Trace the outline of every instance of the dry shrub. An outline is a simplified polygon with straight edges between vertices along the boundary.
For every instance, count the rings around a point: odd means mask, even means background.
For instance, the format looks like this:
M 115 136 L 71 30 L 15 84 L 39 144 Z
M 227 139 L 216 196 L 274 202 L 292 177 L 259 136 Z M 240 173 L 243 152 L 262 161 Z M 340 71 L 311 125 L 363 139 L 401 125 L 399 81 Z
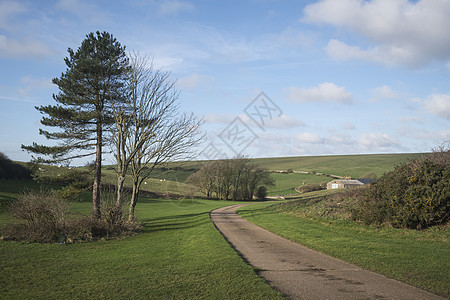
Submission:
M 122 222 L 119 227 L 116 223 L 114 227 L 104 219 L 96 219 L 89 217 L 85 217 L 68 222 L 66 226 L 65 237 L 67 243 L 93 241 L 106 238 L 107 239 L 133 235 L 137 233 L 142 228 L 139 223 Z
M 66 224 L 65 217 L 69 208 L 68 202 L 55 196 L 52 192 L 42 190 L 38 192 L 28 191 L 18 196 L 18 200 L 12 203 L 10 210 L 13 216 L 23 221 L 23 223 L 10 225 L 7 229 L 6 239 L 35 242 L 52 242 L 57 241 L 59 236 L 64 233 Z
M 10 211 L 12 215 L 23 222 L 7 226 L 3 233 L 2 239 L 7 240 L 45 243 L 56 242 L 73 242 L 90 241 L 105 238 L 112 238 L 134 234 L 141 228 L 139 224 L 135 223 L 126 222 L 123 206 L 117 207 L 115 201 L 115 194 L 113 190 L 103 190 L 102 197 L 102 218 L 96 219 L 89 217 L 84 217 L 73 220 L 66 220 L 66 215 L 69 209 L 69 202 L 62 198 L 58 197 L 56 193 L 42 190 L 38 192 L 29 191 L 19 196 L 18 200 L 12 203 Z

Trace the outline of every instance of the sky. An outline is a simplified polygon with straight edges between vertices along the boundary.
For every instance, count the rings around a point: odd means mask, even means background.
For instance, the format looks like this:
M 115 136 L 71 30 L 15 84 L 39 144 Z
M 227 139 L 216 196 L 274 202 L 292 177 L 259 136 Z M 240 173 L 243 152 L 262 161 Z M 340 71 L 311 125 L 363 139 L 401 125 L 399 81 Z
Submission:
M 180 112 L 193 113 L 204 120 L 202 128 L 206 139 L 197 147 L 198 159 L 213 159 L 241 154 L 251 157 L 271 157 L 348 154 L 427 152 L 450 139 L 450 7 L 450 0 L 324 0 L 320 1 L 282 0 L 196 1 L 170 0 L 90 1 L 86 0 L 32 1 L 0 0 L 0 124 L 1 128 L 0 151 L 13 160 L 28 161 L 32 155 L 21 150 L 20 145 L 36 143 L 50 144 L 39 133 L 41 115 L 34 106 L 56 104 L 51 96 L 59 91 L 51 81 L 67 70 L 64 62 L 68 48 L 77 49 L 89 32 L 108 31 L 129 51 L 135 51 L 152 58 L 155 66 L 169 72 L 179 91 Z M 105 161 L 113 164 L 112 158 L 107 155 Z

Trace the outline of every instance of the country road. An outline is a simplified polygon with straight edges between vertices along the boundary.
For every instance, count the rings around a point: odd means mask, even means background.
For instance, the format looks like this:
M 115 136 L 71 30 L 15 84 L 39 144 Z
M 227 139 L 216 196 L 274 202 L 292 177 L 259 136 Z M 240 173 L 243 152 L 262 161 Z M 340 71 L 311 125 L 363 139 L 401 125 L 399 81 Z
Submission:
M 235 213 L 236 209 L 246 204 L 240 204 L 216 209 L 210 213 L 211 219 L 217 228 L 227 240 L 241 255 L 250 265 L 261 270 L 259 274 L 272 286 L 290 299 L 409 299 L 446 299 L 420 289 L 369 271 L 323 254 L 278 236 L 243 219 Z

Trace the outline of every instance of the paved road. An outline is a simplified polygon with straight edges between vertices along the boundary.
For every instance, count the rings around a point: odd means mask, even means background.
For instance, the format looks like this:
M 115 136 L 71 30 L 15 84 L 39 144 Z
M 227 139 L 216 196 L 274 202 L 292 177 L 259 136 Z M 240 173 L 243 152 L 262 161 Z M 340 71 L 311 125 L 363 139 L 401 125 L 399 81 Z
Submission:
M 211 212 L 211 218 L 215 225 L 235 249 L 254 267 L 261 269 L 260 275 L 271 285 L 291 299 L 425 299 L 445 299 L 417 288 L 362 269 L 356 266 L 317 252 L 278 236 L 243 219 L 236 214 L 235 210 L 245 204 L 220 208 Z

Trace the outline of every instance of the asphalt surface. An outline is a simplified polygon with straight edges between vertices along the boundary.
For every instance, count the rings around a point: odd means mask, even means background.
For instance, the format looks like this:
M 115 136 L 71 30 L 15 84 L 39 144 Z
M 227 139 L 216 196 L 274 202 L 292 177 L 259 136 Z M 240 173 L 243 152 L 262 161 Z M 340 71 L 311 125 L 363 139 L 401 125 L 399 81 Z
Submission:
M 417 288 L 360 268 L 356 266 L 320 253 L 276 235 L 241 218 L 234 211 L 243 205 L 230 206 L 217 209 L 211 212 L 211 220 L 228 241 L 250 265 L 261 270 L 259 274 L 272 286 L 290 299 L 424 299 L 446 299 Z

